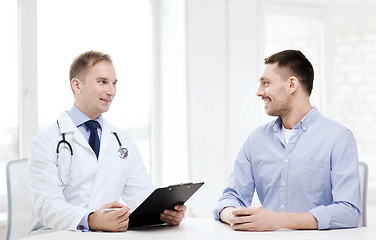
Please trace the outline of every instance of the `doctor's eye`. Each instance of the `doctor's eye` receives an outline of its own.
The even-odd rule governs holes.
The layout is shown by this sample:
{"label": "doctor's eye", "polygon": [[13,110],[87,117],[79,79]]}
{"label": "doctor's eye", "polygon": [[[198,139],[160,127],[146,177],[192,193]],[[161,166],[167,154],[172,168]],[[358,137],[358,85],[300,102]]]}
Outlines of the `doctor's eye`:
{"label": "doctor's eye", "polygon": [[97,79],[97,83],[102,84],[103,85],[108,83],[108,79],[107,79],[103,77],[104,78],[99,78]]}

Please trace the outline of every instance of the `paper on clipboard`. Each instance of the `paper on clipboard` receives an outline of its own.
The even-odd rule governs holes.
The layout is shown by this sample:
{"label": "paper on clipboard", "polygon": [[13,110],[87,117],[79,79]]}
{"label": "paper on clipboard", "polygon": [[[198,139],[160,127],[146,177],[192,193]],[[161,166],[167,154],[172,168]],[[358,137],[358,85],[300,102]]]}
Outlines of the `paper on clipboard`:
{"label": "paper on clipboard", "polygon": [[161,213],[166,209],[173,210],[174,205],[181,205],[185,203],[205,182],[201,182],[199,183],[189,183],[167,186],[169,187],[159,188],[155,189],[144,202],[140,205],[130,214],[129,221],[129,228],[133,228],[137,227],[154,225],[165,224],[159,219]]}

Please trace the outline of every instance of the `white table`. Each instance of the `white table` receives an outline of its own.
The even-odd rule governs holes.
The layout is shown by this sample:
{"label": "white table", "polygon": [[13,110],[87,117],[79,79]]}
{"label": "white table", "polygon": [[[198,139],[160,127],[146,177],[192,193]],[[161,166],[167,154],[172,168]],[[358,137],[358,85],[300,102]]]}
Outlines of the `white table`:
{"label": "white table", "polygon": [[320,231],[317,230],[309,231],[282,230],[270,232],[241,232],[233,231],[227,224],[216,222],[212,219],[194,218],[186,218],[179,227],[165,226],[151,227],[134,230],[130,230],[120,233],[98,232],[61,231],[55,232],[24,238],[28,240],[36,240],[51,239],[55,240],[78,239],[95,239],[103,239],[110,240],[114,239],[131,240],[148,239],[157,240],[161,239],[166,240],[173,240],[177,239],[182,240],[187,239],[191,240],[212,239],[240,240],[244,239],[269,240],[318,240],[322,239],[339,240],[355,239],[364,240],[374,240],[376,235],[376,229],[364,227],[362,228]]}

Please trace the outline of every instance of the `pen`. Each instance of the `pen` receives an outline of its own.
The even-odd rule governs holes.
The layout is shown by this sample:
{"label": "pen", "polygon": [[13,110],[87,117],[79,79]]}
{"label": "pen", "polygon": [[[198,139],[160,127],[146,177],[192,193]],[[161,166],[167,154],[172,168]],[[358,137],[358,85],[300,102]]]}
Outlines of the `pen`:
{"label": "pen", "polygon": [[120,208],[105,208],[107,209],[102,209],[101,212],[105,212],[114,211]]}

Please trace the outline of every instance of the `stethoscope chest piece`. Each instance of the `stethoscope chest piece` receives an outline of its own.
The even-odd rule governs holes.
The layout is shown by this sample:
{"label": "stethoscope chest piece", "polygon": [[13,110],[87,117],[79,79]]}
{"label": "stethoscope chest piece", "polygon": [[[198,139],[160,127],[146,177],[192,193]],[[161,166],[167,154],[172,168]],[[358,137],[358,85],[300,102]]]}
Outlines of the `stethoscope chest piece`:
{"label": "stethoscope chest piece", "polygon": [[115,136],[118,142],[119,146],[118,154],[120,158],[124,159],[127,158],[128,154],[128,152],[127,148],[123,147],[116,132],[112,132]]}
{"label": "stethoscope chest piece", "polygon": [[120,147],[118,151],[119,156],[120,158],[125,159],[128,155],[128,150],[124,147]]}

